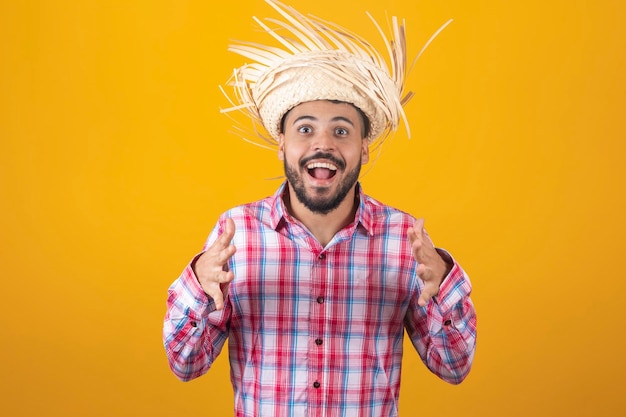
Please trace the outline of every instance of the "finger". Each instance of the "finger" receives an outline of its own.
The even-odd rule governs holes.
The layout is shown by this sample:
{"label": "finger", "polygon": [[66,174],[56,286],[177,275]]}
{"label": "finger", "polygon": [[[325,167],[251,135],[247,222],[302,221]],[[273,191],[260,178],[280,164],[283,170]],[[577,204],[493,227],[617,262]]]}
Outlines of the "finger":
{"label": "finger", "polygon": [[223,256],[226,258],[222,261],[225,263],[232,257],[236,251],[236,247],[230,243],[234,237],[235,233],[235,224],[232,218],[226,218],[225,224],[224,231],[222,235],[226,242],[227,246],[223,252]]}
{"label": "finger", "polygon": [[409,237],[411,243],[411,247],[415,260],[419,263],[426,263],[430,265],[436,252],[433,244],[423,226],[424,224],[424,219],[418,219],[413,227],[408,229],[410,230]]}
{"label": "finger", "polygon": [[424,222],[425,222],[424,218],[418,218],[415,223],[413,227],[417,234],[421,237],[424,231]]}
{"label": "finger", "polygon": [[433,286],[426,283],[423,288],[419,298],[418,301],[418,305],[422,307],[426,305],[430,300],[430,299],[438,294],[438,292]]}
{"label": "finger", "polygon": [[231,282],[234,278],[234,272],[222,269],[221,270],[215,271],[209,276],[203,280],[212,285],[215,284],[222,284]]}
{"label": "finger", "polygon": [[411,244],[411,248],[412,254],[415,260],[420,264],[424,262],[425,258],[424,251],[424,244],[420,236],[416,232],[416,230],[411,228],[409,231],[409,239]]}
{"label": "finger", "polygon": [[222,284],[226,284],[232,282],[234,278],[234,272],[230,271],[224,271],[221,275],[220,273],[219,282]]}
{"label": "finger", "polygon": [[205,293],[209,297],[214,301],[216,309],[220,310],[223,308],[224,300],[224,294],[226,294],[228,290],[230,282],[234,279],[234,273],[230,272],[224,272],[220,274],[213,280],[208,280],[201,282],[201,286]]}
{"label": "finger", "polygon": [[236,247],[231,244],[229,245],[213,255],[214,255],[215,262],[217,262],[220,266],[225,267],[230,258],[236,253]]}
{"label": "finger", "polygon": [[413,226],[408,228],[407,232],[409,240],[412,245],[419,241],[419,242],[423,241],[424,228],[423,227],[425,219],[421,218],[416,220]]}
{"label": "finger", "polygon": [[407,230],[407,235],[411,244],[412,246],[413,244],[417,238],[416,232],[415,231],[413,227],[409,227]]}
{"label": "finger", "polygon": [[435,247],[429,235],[424,226],[425,221],[424,218],[419,218],[421,219],[417,219],[415,225],[414,223],[414,228],[418,234],[418,235],[422,242],[424,242],[425,246],[431,247]]}
{"label": "finger", "polygon": [[229,271],[224,274],[224,280],[218,285],[219,291],[217,291],[215,297],[213,297],[215,305],[216,310],[221,310],[224,306],[224,298],[228,292],[229,287],[231,282],[234,278],[234,273]]}
{"label": "finger", "polygon": [[436,280],[436,275],[432,268],[429,267],[422,263],[418,265],[416,269],[416,273],[419,278],[427,285],[435,284],[434,283],[435,278]]}
{"label": "finger", "polygon": [[195,275],[203,287],[213,283],[220,283],[229,282],[234,279],[234,273],[230,271],[227,264],[230,257],[235,253],[236,249],[233,245],[228,246],[230,247],[216,253],[213,247],[208,250],[200,256],[193,267]]}
{"label": "finger", "polygon": [[425,264],[421,263],[417,265],[416,272],[416,273],[420,279],[424,280],[423,281],[427,280],[427,269]]}
{"label": "finger", "polygon": [[234,236],[235,232],[235,224],[232,218],[227,218],[225,221],[224,233],[223,234],[227,236],[228,241],[232,240]]}
{"label": "finger", "polygon": [[218,250],[225,248],[229,245],[233,238],[235,233],[235,226],[234,222],[231,218],[227,218],[224,224],[224,228],[220,236],[216,240],[212,246],[216,247]]}
{"label": "finger", "polygon": [[227,263],[230,258],[236,251],[235,245],[231,245],[221,250],[212,245],[208,250],[204,252],[196,262],[194,267],[194,271],[199,278],[204,278],[211,277],[225,270],[226,270]]}
{"label": "finger", "polygon": [[219,310],[223,308],[223,294],[221,288],[219,284],[214,282],[210,282],[202,285],[203,289],[207,296],[213,300],[215,307]]}
{"label": "finger", "polygon": [[225,222],[224,229],[222,233],[211,246],[206,250],[212,258],[221,265],[223,265],[233,256],[236,251],[236,247],[231,243],[235,233],[235,226],[234,222],[231,218],[227,218]]}

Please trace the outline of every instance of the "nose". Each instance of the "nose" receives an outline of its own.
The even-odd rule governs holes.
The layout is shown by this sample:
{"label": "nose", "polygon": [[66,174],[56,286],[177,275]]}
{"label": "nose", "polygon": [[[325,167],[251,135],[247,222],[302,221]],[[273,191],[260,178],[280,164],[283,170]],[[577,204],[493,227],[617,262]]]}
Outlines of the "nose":
{"label": "nose", "polygon": [[316,151],[330,151],[334,150],[334,141],[331,135],[327,131],[323,131],[316,134],[312,142],[312,148]]}

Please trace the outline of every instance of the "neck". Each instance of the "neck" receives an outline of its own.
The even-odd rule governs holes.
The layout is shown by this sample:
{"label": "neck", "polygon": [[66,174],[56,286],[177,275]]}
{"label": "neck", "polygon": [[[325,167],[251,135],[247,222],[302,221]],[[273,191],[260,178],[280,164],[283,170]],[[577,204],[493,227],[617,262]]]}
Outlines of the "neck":
{"label": "neck", "polygon": [[304,224],[323,247],[325,247],[339,230],[351,223],[354,219],[358,205],[355,199],[355,186],[346,196],[346,197],[337,208],[326,214],[311,211],[299,201],[291,187],[289,187],[288,198],[285,199],[285,204],[290,214]]}

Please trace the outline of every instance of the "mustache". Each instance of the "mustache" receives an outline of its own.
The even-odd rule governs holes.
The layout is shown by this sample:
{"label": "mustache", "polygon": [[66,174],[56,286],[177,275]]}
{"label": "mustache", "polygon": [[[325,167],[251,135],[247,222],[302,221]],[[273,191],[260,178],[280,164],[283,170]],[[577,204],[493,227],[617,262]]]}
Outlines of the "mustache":
{"label": "mustache", "polygon": [[326,160],[331,162],[339,168],[344,171],[346,166],[344,161],[339,159],[330,153],[318,152],[311,156],[304,158],[300,161],[300,168],[305,169],[308,163],[313,160]]}

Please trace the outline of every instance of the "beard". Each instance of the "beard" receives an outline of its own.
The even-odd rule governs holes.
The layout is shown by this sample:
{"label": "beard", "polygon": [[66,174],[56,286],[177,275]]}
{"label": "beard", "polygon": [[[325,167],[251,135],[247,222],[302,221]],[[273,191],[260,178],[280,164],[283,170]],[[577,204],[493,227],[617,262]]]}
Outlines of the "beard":
{"label": "beard", "polygon": [[306,170],[306,165],[310,160],[317,159],[325,159],[331,161],[341,170],[345,169],[345,163],[331,155],[327,154],[317,154],[304,159],[300,163],[300,170],[293,168],[284,159],[284,168],[285,174],[290,185],[294,191],[299,202],[311,211],[318,214],[327,214],[334,210],[344,201],[350,190],[354,188],[359,178],[361,167],[361,159],[355,168],[348,172],[346,176],[339,185],[337,190],[333,195],[327,188],[317,187],[313,190],[315,195],[308,195],[302,177],[299,173]]}

